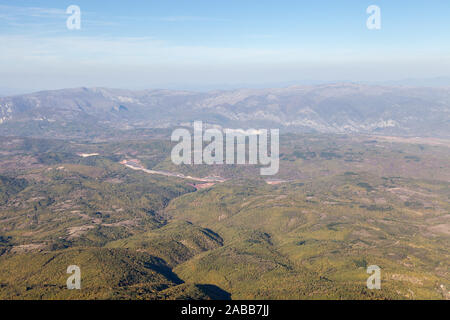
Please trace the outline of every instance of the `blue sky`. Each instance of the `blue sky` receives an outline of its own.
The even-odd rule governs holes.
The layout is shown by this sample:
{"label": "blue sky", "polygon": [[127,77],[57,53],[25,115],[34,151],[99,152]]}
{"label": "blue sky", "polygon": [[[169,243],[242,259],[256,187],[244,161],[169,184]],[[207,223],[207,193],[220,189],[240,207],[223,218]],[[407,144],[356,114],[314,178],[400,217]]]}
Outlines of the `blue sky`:
{"label": "blue sky", "polygon": [[[0,87],[21,90],[33,90],[83,86],[102,86],[140,89],[145,88],[185,88],[192,89],[249,86],[266,86],[319,81],[384,81],[411,78],[450,77],[450,0],[415,1],[395,0],[340,0],[294,1],[240,0],[128,1],[73,0],[69,1],[0,1]],[[67,30],[65,9],[70,5],[78,5],[81,10],[81,30]],[[381,30],[367,30],[366,25],[367,15],[366,8],[370,5],[378,5],[381,9]]]}

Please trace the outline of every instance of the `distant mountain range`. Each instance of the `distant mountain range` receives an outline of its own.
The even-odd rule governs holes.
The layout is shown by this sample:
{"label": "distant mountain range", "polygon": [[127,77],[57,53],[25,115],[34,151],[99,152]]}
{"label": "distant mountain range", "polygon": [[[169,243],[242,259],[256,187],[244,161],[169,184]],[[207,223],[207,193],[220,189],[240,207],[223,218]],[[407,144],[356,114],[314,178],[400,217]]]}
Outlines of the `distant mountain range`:
{"label": "distant mountain range", "polygon": [[279,128],[283,131],[337,133],[361,133],[414,136],[450,137],[450,88],[436,87],[411,87],[366,85],[346,83],[307,86],[293,86],[285,88],[267,89],[243,89],[222,91],[196,92],[169,90],[154,90],[134,91],[118,89],[96,88],[82,88],[45,91],[29,94],[0,98],[0,135],[31,135],[42,134],[43,127],[63,135],[66,127],[71,132],[79,126],[85,132],[95,128],[108,128],[117,130],[145,128],[165,128],[188,124],[195,120],[202,120],[209,124],[233,128]]}

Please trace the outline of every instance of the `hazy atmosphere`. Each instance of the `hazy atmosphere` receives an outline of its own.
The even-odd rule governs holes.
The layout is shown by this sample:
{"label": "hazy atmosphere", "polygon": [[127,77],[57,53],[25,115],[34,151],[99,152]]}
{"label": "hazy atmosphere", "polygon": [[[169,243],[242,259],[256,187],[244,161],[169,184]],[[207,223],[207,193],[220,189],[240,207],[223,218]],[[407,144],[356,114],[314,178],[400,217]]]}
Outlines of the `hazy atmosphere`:
{"label": "hazy atmosphere", "polygon": [[327,1],[153,1],[77,1],[76,5],[81,8],[81,29],[68,30],[65,23],[70,14],[65,13],[72,1],[2,1],[0,3],[0,94],[28,92],[47,89],[87,86],[139,89],[161,88],[202,90],[247,87],[267,87],[342,81],[361,81],[375,83],[398,82],[407,84],[450,85],[450,26],[448,19],[449,1],[376,1],[381,8],[381,30],[369,30],[365,23],[370,15],[365,11],[372,2],[363,0]]}

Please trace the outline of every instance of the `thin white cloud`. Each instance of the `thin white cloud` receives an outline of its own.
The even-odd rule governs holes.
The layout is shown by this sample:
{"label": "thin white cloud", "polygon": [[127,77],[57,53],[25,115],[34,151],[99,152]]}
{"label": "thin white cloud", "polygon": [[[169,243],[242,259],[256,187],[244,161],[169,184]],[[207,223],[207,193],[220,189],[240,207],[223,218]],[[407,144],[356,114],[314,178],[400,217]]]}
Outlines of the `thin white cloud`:
{"label": "thin white cloud", "polygon": [[41,17],[60,17],[66,14],[64,9],[54,8],[32,7],[25,7],[5,5],[0,5],[0,11],[2,11],[2,15],[10,17],[18,16]]}
{"label": "thin white cloud", "polygon": [[361,48],[357,50],[349,48],[338,48],[325,44],[295,48],[259,48],[196,46],[182,46],[150,37],[127,37],[83,36],[66,30],[58,36],[48,36],[0,34],[0,43],[8,43],[0,51],[0,86],[9,87],[46,88],[85,86],[138,87],[162,87],[169,83],[195,84],[276,82],[294,79],[342,79],[375,80],[392,79],[406,77],[432,77],[450,71],[450,55],[427,50],[413,53],[402,50],[374,51],[369,48]]}
{"label": "thin white cloud", "polygon": [[83,63],[118,65],[159,65],[163,64],[184,65],[222,65],[289,64],[306,65],[310,63],[351,65],[351,63],[379,63],[392,61],[415,62],[434,61],[449,62],[450,58],[431,53],[427,55],[421,53],[405,55],[404,52],[390,51],[371,53],[369,49],[365,52],[360,50],[330,48],[325,45],[305,48],[281,48],[277,49],[259,48],[192,46],[181,46],[150,37],[96,37],[78,36],[67,31],[65,35],[49,37],[39,37],[19,35],[0,35],[0,43],[9,43],[0,50],[0,69],[11,69],[16,65],[26,63],[37,65],[42,65],[47,61],[59,62],[63,63],[67,61]]}
{"label": "thin white cloud", "polygon": [[[65,20],[66,22],[68,15],[65,9],[55,8],[31,7],[23,7],[4,5],[0,5],[0,26],[7,26],[3,32],[3,34],[25,34],[32,35],[35,37],[52,34],[60,34],[67,31]],[[119,25],[119,22],[108,19],[103,19],[96,14],[88,11],[82,11],[83,18],[82,23],[82,27],[111,27]]]}
{"label": "thin white cloud", "polygon": [[211,22],[228,21],[230,20],[224,19],[207,17],[197,16],[168,16],[166,17],[161,17],[155,18],[155,20],[169,22]]}
{"label": "thin white cloud", "polygon": [[[39,60],[47,60],[49,56],[60,61],[73,61],[98,63],[123,64],[128,65],[132,64],[139,65],[146,64],[173,63],[177,64],[192,63],[226,63],[240,62],[245,63],[259,61],[268,61],[279,58],[287,59],[288,51],[263,49],[218,47],[218,48],[203,46],[182,46],[174,45],[149,37],[113,37],[107,38],[74,36],[42,37],[38,38],[27,36],[4,35],[0,37],[0,42],[10,44],[0,52],[1,59],[0,64],[4,63],[4,67],[10,64],[11,60],[23,60],[39,62]],[[298,55],[299,51],[293,54]]]}

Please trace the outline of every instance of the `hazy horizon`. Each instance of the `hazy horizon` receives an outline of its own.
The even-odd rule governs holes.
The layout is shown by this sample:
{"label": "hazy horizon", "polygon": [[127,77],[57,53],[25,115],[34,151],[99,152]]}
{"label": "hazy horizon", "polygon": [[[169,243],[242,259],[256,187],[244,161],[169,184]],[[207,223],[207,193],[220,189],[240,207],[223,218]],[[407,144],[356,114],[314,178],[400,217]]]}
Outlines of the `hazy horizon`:
{"label": "hazy horizon", "polygon": [[364,81],[337,80],[335,81],[316,81],[312,80],[308,81],[290,81],[275,83],[263,83],[259,84],[255,83],[240,84],[224,83],[225,84],[195,86],[170,84],[164,84],[152,87],[123,87],[101,86],[94,85],[90,86],[58,87],[48,87],[28,89],[6,88],[0,87],[0,97],[12,96],[30,94],[38,92],[80,88],[84,87],[89,88],[96,88],[119,89],[134,91],[151,90],[174,90],[200,92],[221,91],[247,89],[262,89],[285,88],[293,86],[315,86],[341,84],[353,84],[373,86],[388,86],[411,87],[450,87],[450,77],[437,77],[428,79],[406,79],[374,82]]}
{"label": "hazy horizon", "polygon": [[[134,89],[157,88],[199,90],[222,89],[242,87],[270,87],[296,83],[324,83],[344,81],[379,83],[399,82],[405,79],[428,79],[443,78],[445,83],[450,83],[450,27],[446,13],[450,8],[449,2],[436,2],[429,6],[419,1],[400,2],[376,1],[381,10],[381,29],[369,30],[365,24],[370,16],[366,11],[373,1],[347,1],[343,4],[328,0],[315,3],[292,1],[278,3],[257,1],[212,3],[206,1],[186,2],[176,1],[164,2],[150,1],[133,5],[116,2],[106,4],[94,1],[17,1],[13,4],[0,0],[0,41],[5,44],[0,55],[0,94],[20,93],[51,89],[77,87],[109,87]],[[80,29],[68,30],[66,23],[70,15],[65,11],[71,4],[80,7]]]}

